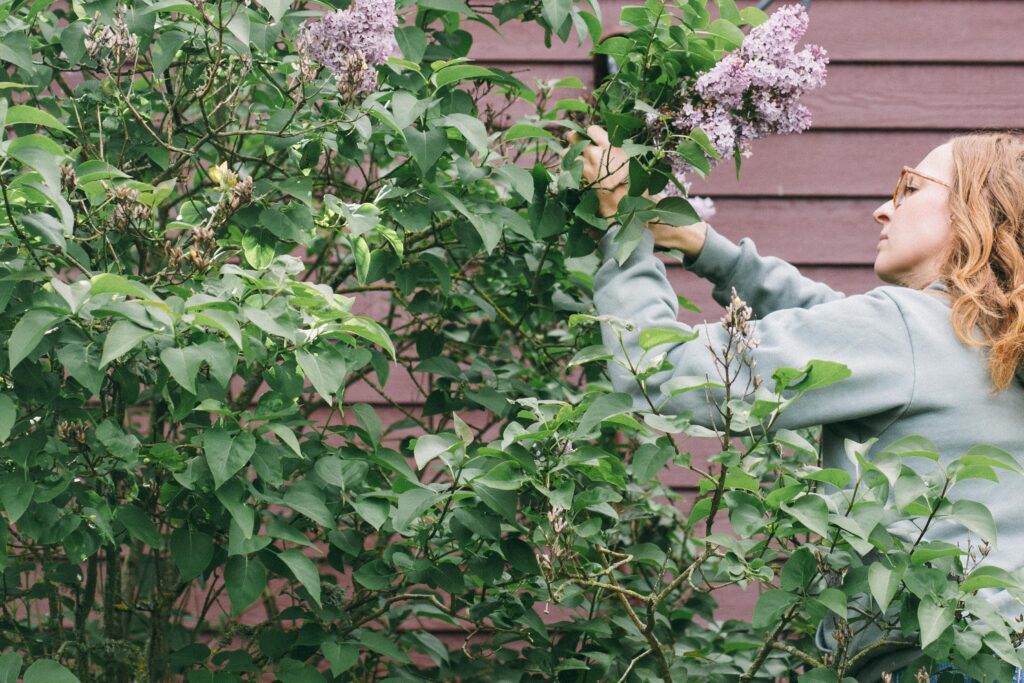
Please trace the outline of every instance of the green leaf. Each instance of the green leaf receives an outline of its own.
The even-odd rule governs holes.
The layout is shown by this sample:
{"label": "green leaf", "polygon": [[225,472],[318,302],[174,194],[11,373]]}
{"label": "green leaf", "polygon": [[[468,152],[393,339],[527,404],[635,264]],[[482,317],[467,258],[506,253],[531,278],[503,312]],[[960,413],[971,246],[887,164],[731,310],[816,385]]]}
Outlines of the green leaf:
{"label": "green leaf", "polygon": [[883,613],[887,610],[900,585],[905,567],[898,565],[894,569],[877,560],[868,567],[868,581],[871,594]]}
{"label": "green leaf", "polygon": [[780,574],[780,585],[783,590],[795,592],[802,592],[807,583],[816,575],[816,561],[810,549],[805,546],[797,549],[784,564]]}
{"label": "green leaf", "polygon": [[8,473],[0,476],[0,502],[7,514],[9,524],[13,524],[17,522],[28,508],[34,494],[35,486],[31,481],[19,474]]}
{"label": "green leaf", "polygon": [[12,31],[5,34],[0,42],[0,60],[11,63],[28,72],[32,72],[34,68],[32,47],[28,37],[23,31]]}
{"label": "green leaf", "polygon": [[548,131],[535,125],[519,123],[515,124],[505,131],[504,136],[506,142],[523,139],[554,139],[554,136]]}
{"label": "green leaf", "polygon": [[259,4],[262,6],[268,11],[275,22],[279,22],[288,10],[291,4],[289,0],[258,0]]}
{"label": "green leaf", "polygon": [[[851,370],[843,364],[821,360],[812,360],[801,370],[795,370],[788,368],[777,369],[772,376],[780,384],[779,389],[794,390],[799,395],[809,391],[827,386],[851,376]],[[797,379],[801,380],[795,384],[791,384]]]}
{"label": "green leaf", "polygon": [[0,683],[17,683],[22,664],[22,659],[21,655],[15,652],[8,652],[0,656]]}
{"label": "green leaf", "polygon": [[763,593],[758,599],[754,608],[752,624],[755,629],[764,629],[773,626],[787,609],[797,601],[797,596],[784,590],[775,589]]}
{"label": "green leaf", "polygon": [[572,0],[542,0],[542,15],[553,32],[557,32],[568,17],[573,5]]}
{"label": "green leaf", "polygon": [[325,683],[324,677],[317,669],[310,665],[293,659],[286,658],[281,661],[280,667],[276,674],[277,679],[282,683]]}
{"label": "green leaf", "polygon": [[255,451],[255,438],[252,433],[244,430],[233,434],[225,429],[217,428],[205,429],[203,436],[203,448],[211,474],[214,480],[215,488],[219,488],[247,464]]}
{"label": "green leaf", "polygon": [[359,649],[352,645],[343,645],[331,642],[321,642],[320,647],[325,657],[330,664],[330,669],[333,676],[337,677],[341,674],[350,669],[359,661]]}
{"label": "green leaf", "polygon": [[133,349],[143,340],[154,334],[153,331],[142,328],[127,320],[119,320],[110,328],[105,339],[100,364],[103,367],[116,360]]}
{"label": "green leaf", "polygon": [[366,404],[358,404],[350,406],[350,410],[355,414],[360,423],[366,431],[372,445],[376,445],[380,442],[382,434],[382,425],[379,417],[373,406]]}
{"label": "green leaf", "polygon": [[1007,470],[1015,473],[1024,475],[1024,469],[1013,455],[997,447],[986,445],[976,445],[968,450],[967,454],[960,458],[960,462],[966,465],[982,465]]}
{"label": "green leaf", "polygon": [[981,566],[972,571],[960,586],[961,592],[968,593],[987,588],[1018,588],[1021,584],[1009,572],[1001,568],[993,566]]}
{"label": "green leaf", "polygon": [[6,441],[9,437],[17,416],[17,408],[15,403],[7,393],[0,394],[0,443]]}
{"label": "green leaf", "polygon": [[495,76],[494,72],[487,68],[471,64],[457,64],[443,68],[436,72],[431,78],[437,88],[441,88],[445,85],[471,79]]}
{"label": "green leaf", "polygon": [[413,488],[402,493],[399,497],[394,523],[395,529],[400,533],[409,529],[410,525],[436,502],[438,495],[432,490],[420,488]]}
{"label": "green leaf", "polygon": [[91,279],[90,291],[93,296],[108,293],[130,296],[149,301],[160,301],[159,297],[149,288],[144,284],[117,274],[109,273],[101,273]]}
{"label": "green leaf", "polygon": [[121,523],[132,537],[154,548],[162,547],[162,539],[152,519],[145,512],[135,505],[122,505],[117,508],[114,517],[117,522]]}
{"label": "green leaf", "polygon": [[347,362],[339,350],[333,347],[325,349],[314,348],[310,350],[300,349],[295,352],[296,359],[305,376],[324,400],[330,405],[332,401],[332,396],[336,395],[344,381],[347,370]]}
{"label": "green leaf", "polygon": [[68,374],[94,395],[99,395],[105,375],[99,368],[99,350],[94,344],[80,343],[67,343],[57,348],[57,358]]}
{"label": "green leaf", "polygon": [[631,462],[631,468],[634,476],[638,482],[649,482],[655,478],[675,451],[667,444],[660,440],[656,443],[649,443],[641,445],[633,454]]}
{"label": "green leaf", "polygon": [[970,500],[958,500],[953,503],[951,516],[983,539],[993,544],[997,544],[997,529],[990,510],[982,503]]}
{"label": "green leaf", "polygon": [[283,504],[293,510],[302,514],[325,527],[335,527],[336,521],[324,503],[325,495],[311,480],[301,480],[292,485],[284,495]]}
{"label": "green leaf", "polygon": [[708,32],[723,40],[728,49],[734,49],[740,47],[744,39],[744,34],[736,25],[729,21],[722,19],[716,19],[707,29]]}
{"label": "green leaf", "polygon": [[630,395],[622,393],[611,393],[600,396],[592,402],[581,419],[573,438],[578,439],[591,433],[603,420],[633,410],[633,400]]}
{"label": "green leaf", "polygon": [[681,197],[666,197],[658,202],[652,210],[662,222],[675,226],[691,225],[700,221],[700,216],[688,201]]}
{"label": "green leaf", "polygon": [[926,596],[919,604],[917,614],[921,632],[921,647],[926,648],[940,637],[953,624],[955,616],[953,605],[941,605]]}
{"label": "green leaf", "polygon": [[260,561],[254,557],[237,555],[230,558],[227,563],[225,570],[225,582],[232,607],[232,614],[238,615],[256,600],[263,592],[267,584],[266,570]]}
{"label": "green leaf", "polygon": [[435,124],[450,127],[456,128],[467,142],[481,155],[487,154],[490,144],[489,136],[483,123],[477,118],[465,114],[453,113],[435,120]]}
{"label": "green leaf", "polygon": [[916,435],[910,435],[901,438],[885,447],[876,457],[880,457],[884,454],[893,454],[899,457],[923,457],[933,461],[938,461],[938,450],[934,443],[930,440],[924,437]]}
{"label": "green leaf", "polygon": [[407,664],[411,661],[406,653],[386,636],[379,632],[363,629],[361,629],[353,633],[359,642],[371,650],[400,663]]}
{"label": "green leaf", "polygon": [[395,348],[387,331],[375,321],[369,318],[361,316],[354,316],[345,320],[341,326],[341,331],[358,336],[379,346],[395,360],[396,356]]}
{"label": "green leaf", "polygon": [[170,538],[169,546],[172,557],[179,570],[181,581],[191,581],[202,573],[212,561],[214,553],[214,546],[212,537],[202,532],[180,527],[173,532]]}
{"label": "green leaf", "polygon": [[677,327],[655,327],[645,328],[640,332],[638,340],[640,347],[646,351],[663,344],[676,344],[688,342],[698,337],[698,333],[681,324]]}
{"label": "green leaf", "polygon": [[63,317],[49,311],[38,309],[33,309],[25,313],[14,327],[8,340],[9,369],[13,370],[24,358],[31,354],[41,341],[46,332],[56,324]]}
{"label": "green leaf", "polygon": [[828,520],[828,507],[824,500],[816,494],[808,494],[788,504],[782,503],[781,508],[797,519],[808,529],[822,537],[827,537],[829,533]]}
{"label": "green leaf", "polygon": [[406,59],[414,63],[422,61],[427,45],[427,37],[423,30],[416,26],[403,26],[396,28],[394,33],[396,41],[399,47]]}
{"label": "green leaf", "polygon": [[295,454],[298,458],[303,458],[301,447],[295,432],[293,429],[284,424],[277,423],[267,425],[268,431],[276,435],[280,441],[289,447]]}
{"label": "green leaf", "polygon": [[845,594],[840,590],[833,588],[826,588],[819,594],[815,596],[816,600],[843,619],[847,618],[847,599]]}
{"label": "green leaf", "polygon": [[444,453],[449,451],[459,443],[459,439],[452,434],[427,434],[417,438],[414,450],[414,458],[418,469],[422,470],[430,461]]}
{"label": "green leaf", "polygon": [[25,672],[23,679],[24,683],[80,683],[79,679],[69,670],[62,665],[52,660],[46,659],[42,659],[34,662]]}
{"label": "green leaf", "polygon": [[422,174],[426,175],[448,149],[447,135],[443,129],[431,129],[425,132],[410,127],[403,130],[410,153]]}
{"label": "green leaf", "polygon": [[317,605],[322,607],[320,578],[314,563],[299,550],[293,548],[282,552],[277,556],[289,569],[293,575],[308,592]]}
{"label": "green leaf", "polygon": [[4,125],[8,125],[29,124],[51,128],[63,132],[70,133],[71,131],[58,120],[50,114],[34,107],[22,105],[14,105],[9,107],[4,121]]}
{"label": "green leaf", "polygon": [[197,393],[195,379],[204,359],[204,349],[194,346],[183,348],[167,348],[160,352],[160,359],[176,382],[194,396]]}

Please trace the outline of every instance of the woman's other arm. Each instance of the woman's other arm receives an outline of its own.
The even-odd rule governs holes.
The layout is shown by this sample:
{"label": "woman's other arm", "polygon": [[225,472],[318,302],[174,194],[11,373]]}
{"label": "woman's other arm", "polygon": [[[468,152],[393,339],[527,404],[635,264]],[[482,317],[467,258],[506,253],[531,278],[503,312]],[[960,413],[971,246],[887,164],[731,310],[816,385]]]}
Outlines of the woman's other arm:
{"label": "woman's other arm", "polygon": [[790,308],[805,308],[842,298],[846,295],[822,283],[803,276],[796,267],[779,258],[759,255],[752,239],[745,238],[737,245],[702,222],[696,230],[693,225],[674,228],[651,226],[656,244],[679,249],[685,256],[682,266],[714,284],[712,296],[722,306],[728,305],[732,288],[752,309],[756,317],[761,318],[775,311]]}
{"label": "woman's other arm", "polygon": [[[794,403],[775,424],[775,428],[795,428],[853,420],[906,407],[912,397],[914,365],[909,333],[898,304],[881,288],[867,294],[831,300],[811,308],[792,307],[780,309],[751,324],[759,345],[748,353],[756,363],[753,371],[769,383],[773,372],[780,367],[803,368],[810,360],[827,360],[844,364],[853,372],[849,378],[814,392],[814,396]],[[653,254],[653,235],[648,232],[621,268],[611,256],[615,249],[610,239],[601,242],[604,261],[595,278],[594,300],[599,313],[635,322],[635,330],[621,333],[602,323],[603,340],[614,357],[608,366],[614,388],[633,396],[637,409],[649,409],[648,402],[632,374],[620,364],[635,365],[643,353],[638,340],[640,331],[651,327],[689,329],[677,321],[678,306],[676,296],[666,276],[664,264]],[[718,323],[694,327],[699,337],[691,342],[660,345],[647,352],[647,358],[663,353],[673,368],[647,378],[646,393],[662,413],[677,414],[691,412],[694,423],[716,428],[714,410],[703,391],[689,391],[668,399],[660,389],[672,377],[692,377],[720,382],[713,355],[728,344],[728,331]],[[751,369],[742,367],[737,385],[741,390],[749,385]],[[716,401],[722,398],[721,390],[713,394]],[[731,260],[738,261],[742,254],[734,253]],[[729,243],[737,253],[743,248]]]}

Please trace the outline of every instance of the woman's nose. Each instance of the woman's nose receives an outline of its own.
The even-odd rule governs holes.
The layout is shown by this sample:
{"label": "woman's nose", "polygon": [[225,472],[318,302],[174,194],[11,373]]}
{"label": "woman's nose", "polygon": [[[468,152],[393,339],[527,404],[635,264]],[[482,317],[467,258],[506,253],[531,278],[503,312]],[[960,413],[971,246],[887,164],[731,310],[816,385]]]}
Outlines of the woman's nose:
{"label": "woman's nose", "polygon": [[872,214],[874,220],[880,224],[884,224],[890,220],[893,209],[894,208],[891,200],[888,200],[875,209]]}

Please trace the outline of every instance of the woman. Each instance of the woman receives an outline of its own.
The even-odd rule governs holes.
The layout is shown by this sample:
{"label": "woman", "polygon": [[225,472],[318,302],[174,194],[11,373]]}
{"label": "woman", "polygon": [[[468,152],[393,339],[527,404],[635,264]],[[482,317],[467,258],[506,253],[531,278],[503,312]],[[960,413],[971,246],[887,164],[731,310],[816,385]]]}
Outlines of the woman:
{"label": "woman", "polygon": [[[637,332],[623,333],[623,346],[610,326],[601,326],[605,344],[619,357],[639,358],[638,329],[677,326],[677,298],[654,251],[655,245],[681,250],[685,268],[713,282],[715,300],[726,306],[732,289],[753,309],[758,346],[750,351],[758,374],[766,379],[779,367],[801,367],[814,358],[848,365],[853,375],[793,404],[775,423],[775,428],[822,426],[823,465],[853,471],[842,449],[846,438],[860,443],[877,436],[876,451],[907,435],[930,437],[944,461],[962,455],[974,444],[991,444],[1016,455],[1024,451],[1024,373],[1016,373],[1024,358],[1024,137],[1009,132],[961,135],[931,151],[917,166],[901,173],[893,199],[877,207],[872,215],[882,228],[873,269],[888,284],[852,297],[801,276],[797,269],[777,258],[760,256],[748,238],[736,245],[703,223],[680,227],[653,225],[621,267],[614,261],[616,226],[600,240],[603,263],[594,280],[594,298],[598,312],[637,322]],[[705,324],[694,341],[658,347],[674,367],[647,380],[648,395],[670,413],[692,413],[693,422],[713,427],[704,392],[686,392],[666,400],[658,388],[674,375],[717,378],[709,348],[720,348],[728,333],[720,324]],[[998,527],[998,543],[985,560],[1010,571],[1024,567],[1024,530],[1019,499],[1024,477],[1001,472],[999,483],[974,480],[958,485],[951,497],[983,501],[989,506]],[[587,131],[593,143],[584,149],[584,177],[597,183],[601,214],[611,217],[628,188],[623,151],[610,146],[606,133],[596,125]],[[859,681],[877,681],[884,672],[897,671],[921,653],[901,650],[876,659],[855,675]],[[632,394],[638,408],[648,407],[633,377],[613,360],[608,367],[615,390]],[[1022,609],[1004,590],[986,595],[1005,616],[1016,616]],[[934,529],[929,539],[965,544],[966,532],[952,524]],[[829,629],[819,627],[818,646],[828,650],[835,645]],[[742,368],[738,386],[748,386],[747,368]]]}

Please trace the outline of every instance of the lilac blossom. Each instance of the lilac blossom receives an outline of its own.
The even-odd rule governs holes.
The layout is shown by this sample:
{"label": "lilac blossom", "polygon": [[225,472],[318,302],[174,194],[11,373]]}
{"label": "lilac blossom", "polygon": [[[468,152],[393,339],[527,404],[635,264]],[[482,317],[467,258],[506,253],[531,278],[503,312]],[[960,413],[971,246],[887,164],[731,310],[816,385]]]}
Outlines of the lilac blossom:
{"label": "lilac blossom", "polygon": [[807,29],[808,17],[801,5],[788,5],[779,9],[764,23],[752,29],[739,49],[727,55],[695,81],[690,89],[682,92],[683,103],[669,121],[675,132],[686,134],[699,127],[706,135],[721,157],[730,157],[735,149],[745,156],[749,155],[751,140],[777,134],[800,133],[811,125],[810,111],[797,101],[803,94],[824,86],[828,58],[824,48],[812,44],[797,52],[796,45]]}
{"label": "lilac blossom", "polygon": [[297,40],[297,45],[304,59],[327,67],[338,82],[339,90],[349,97],[373,91],[377,85],[376,65],[383,64],[397,48],[393,30],[397,22],[394,0],[355,0],[348,9],[331,11],[317,22],[303,26]]}

